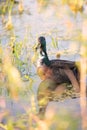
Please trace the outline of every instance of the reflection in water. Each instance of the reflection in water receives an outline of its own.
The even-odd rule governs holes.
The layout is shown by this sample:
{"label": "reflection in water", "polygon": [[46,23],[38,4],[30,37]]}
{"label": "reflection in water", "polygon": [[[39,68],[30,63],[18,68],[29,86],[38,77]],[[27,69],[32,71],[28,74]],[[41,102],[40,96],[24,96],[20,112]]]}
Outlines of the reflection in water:
{"label": "reflection in water", "polygon": [[46,109],[47,106],[50,101],[62,101],[68,98],[75,98],[79,96],[79,92],[78,94],[76,93],[75,92],[71,84],[64,83],[59,85],[56,84],[55,81],[54,81],[50,79],[45,79],[47,80],[43,80],[39,85],[37,95],[38,102],[39,108],[39,113],[41,117],[45,115]]}

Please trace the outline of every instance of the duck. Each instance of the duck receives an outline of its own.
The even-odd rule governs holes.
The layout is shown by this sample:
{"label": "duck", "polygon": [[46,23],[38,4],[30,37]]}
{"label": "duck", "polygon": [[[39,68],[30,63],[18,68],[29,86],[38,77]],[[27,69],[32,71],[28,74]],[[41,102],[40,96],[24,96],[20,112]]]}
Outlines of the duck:
{"label": "duck", "polygon": [[64,84],[62,83],[72,84],[76,91],[77,92],[81,91],[80,90],[80,73],[75,61],[64,60],[60,59],[54,59],[50,60],[47,53],[46,42],[46,40],[44,36],[40,36],[38,39],[38,42],[35,48],[36,51],[39,50],[39,57],[37,61],[37,73],[41,79],[42,80],[50,79],[54,81],[57,85]]}
{"label": "duck", "polygon": [[55,98],[55,92],[59,97],[65,92],[67,88],[66,86],[69,85],[73,86],[75,92],[78,93],[80,92],[80,72],[78,66],[77,66],[75,61],[64,60],[60,59],[54,59],[50,60],[47,53],[46,42],[46,40],[44,36],[40,36],[38,39],[38,43],[36,44],[35,49],[37,52],[39,49],[39,57],[37,61],[37,73],[38,75],[41,79],[41,83],[39,85],[37,93],[37,97],[39,109],[39,113],[41,120],[44,117],[47,106],[50,101],[53,101],[53,98]]}

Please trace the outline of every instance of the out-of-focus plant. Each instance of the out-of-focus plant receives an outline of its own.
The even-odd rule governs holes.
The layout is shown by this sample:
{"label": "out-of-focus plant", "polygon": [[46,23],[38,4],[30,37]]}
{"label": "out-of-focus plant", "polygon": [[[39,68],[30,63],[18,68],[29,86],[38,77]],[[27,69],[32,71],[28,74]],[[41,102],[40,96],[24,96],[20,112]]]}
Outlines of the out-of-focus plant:
{"label": "out-of-focus plant", "polygon": [[[15,4],[18,4],[19,2],[15,0],[7,0],[3,1],[0,1],[0,15],[4,15],[8,13],[10,7]],[[13,8],[13,7],[12,6],[12,8]]]}
{"label": "out-of-focus plant", "polygon": [[52,36],[51,40],[52,38],[52,45],[54,48],[58,48],[58,39],[57,38],[53,38]]}
{"label": "out-of-focus plant", "polygon": [[15,99],[19,98],[18,97],[18,91],[21,90],[22,85],[22,81],[20,75],[20,74],[16,67],[13,66],[9,52],[6,50],[5,49],[5,54],[3,54],[3,62],[2,60],[3,64],[3,70],[7,78],[7,87],[10,92],[11,96]]}
{"label": "out-of-focus plant", "polygon": [[2,89],[5,83],[4,84],[5,79],[5,75],[3,71],[2,58],[3,54],[3,50],[1,44],[0,45],[0,95],[2,93]]}
{"label": "out-of-focus plant", "polygon": [[50,1],[51,0],[37,0],[40,6],[43,7],[47,7]]}
{"label": "out-of-focus plant", "polygon": [[[26,59],[21,59],[22,56],[25,50],[26,46],[26,41],[24,40],[22,41],[17,41],[17,39],[15,35],[12,35],[11,39],[10,37],[9,46],[13,59],[13,62],[20,71],[23,69],[23,65],[25,65],[29,62],[25,60],[27,59],[25,58]],[[25,35],[24,38],[25,39]]]}
{"label": "out-of-focus plant", "polygon": [[48,1],[50,0],[46,1],[48,0],[37,0],[40,6],[40,7],[44,8],[42,7],[49,7],[47,6],[52,5],[53,7],[57,7],[54,9],[58,9],[58,4],[61,3],[64,5],[68,5],[70,7],[71,11],[75,13],[80,12],[84,11],[83,10],[83,8],[84,0],[62,0],[61,2],[58,0],[54,0]]}
{"label": "out-of-focus plant", "polygon": [[62,0],[63,5],[64,4],[67,4],[70,8],[72,11],[76,13],[80,11],[81,13],[83,10],[83,6],[84,0]]}
{"label": "out-of-focus plant", "polygon": [[[69,115],[67,111],[63,110],[62,110],[58,112],[60,113],[55,115],[52,111],[53,116],[52,114],[52,118],[50,115],[50,118],[48,116],[47,118],[50,119],[50,125],[49,128],[52,129],[53,127],[54,124],[54,129],[56,130],[60,129],[61,130],[65,130],[69,129],[73,130],[76,129],[74,130],[78,129],[78,125],[77,125],[79,121],[77,117],[76,119],[71,115]],[[51,113],[49,114],[51,115]]]}
{"label": "out-of-focus plant", "polygon": [[0,7],[0,15],[4,15],[8,10],[8,1],[5,2],[7,3],[0,3],[1,4]]}
{"label": "out-of-focus plant", "polygon": [[31,62],[35,65],[36,65],[36,61],[38,57],[38,52],[36,50],[36,45],[37,47],[36,43],[33,47],[34,55],[32,57]]}
{"label": "out-of-focus plant", "polygon": [[11,30],[13,27],[11,15],[9,14],[8,20],[5,27],[7,30]]}
{"label": "out-of-focus plant", "polygon": [[34,80],[28,75],[23,76],[25,77],[25,79],[29,81],[28,87],[27,90],[30,89],[32,92],[32,88]]}
{"label": "out-of-focus plant", "polygon": [[86,125],[87,119],[87,103],[86,99],[87,93],[87,87],[85,86],[87,86],[86,82],[87,78],[86,80],[87,68],[87,19],[86,17],[83,21],[82,26],[82,37],[81,41],[82,39],[81,43],[82,41],[81,46],[81,54],[82,58],[81,56],[80,67],[81,76],[80,85],[81,89],[80,90],[80,97],[81,95],[80,100],[81,111],[82,121],[82,129],[87,129],[87,123]]}
{"label": "out-of-focus plant", "polygon": [[9,15],[8,16],[8,20],[5,27],[6,27],[7,30],[11,30],[13,27],[11,14],[13,5],[13,2],[12,2],[9,7],[8,10]]}
{"label": "out-of-focus plant", "polygon": [[23,4],[23,0],[20,0],[18,8],[20,14],[22,14],[24,10]]}
{"label": "out-of-focus plant", "polygon": [[40,118],[32,114],[31,117],[36,123],[35,129],[36,127],[36,129],[49,130],[54,130],[52,129],[59,130],[57,129],[61,130],[65,130],[69,129],[73,130],[76,129],[74,130],[78,129],[78,125],[77,125],[79,121],[78,117],[75,119],[73,116],[69,115],[67,111],[61,110],[61,113],[59,110],[59,114],[56,114],[55,116],[55,112],[52,111],[54,110],[50,111],[49,111],[46,118],[42,120],[38,119]]}

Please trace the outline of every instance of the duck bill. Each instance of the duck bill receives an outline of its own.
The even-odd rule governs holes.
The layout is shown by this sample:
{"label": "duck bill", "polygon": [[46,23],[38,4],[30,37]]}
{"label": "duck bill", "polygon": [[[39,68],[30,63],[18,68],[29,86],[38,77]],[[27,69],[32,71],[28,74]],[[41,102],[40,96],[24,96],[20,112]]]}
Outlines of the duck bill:
{"label": "duck bill", "polygon": [[39,42],[35,47],[36,52],[38,49],[40,49],[41,46]]}

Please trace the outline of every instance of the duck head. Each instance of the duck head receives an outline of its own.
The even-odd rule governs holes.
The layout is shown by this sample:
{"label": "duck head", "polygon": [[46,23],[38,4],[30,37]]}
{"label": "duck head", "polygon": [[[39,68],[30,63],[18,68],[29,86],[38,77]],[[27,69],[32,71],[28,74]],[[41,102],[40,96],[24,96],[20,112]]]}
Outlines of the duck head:
{"label": "duck head", "polygon": [[47,55],[46,50],[46,42],[45,37],[41,36],[38,38],[38,43],[35,49],[38,50],[39,48],[40,51],[40,53],[43,57],[43,55]]}
{"label": "duck head", "polygon": [[40,50],[40,53],[39,51],[41,58],[42,56],[41,61],[42,59],[42,63],[44,63],[48,66],[50,63],[50,61],[49,61],[46,49],[46,42],[45,37],[41,36],[38,38],[38,43],[35,48],[37,50],[35,51]]}

